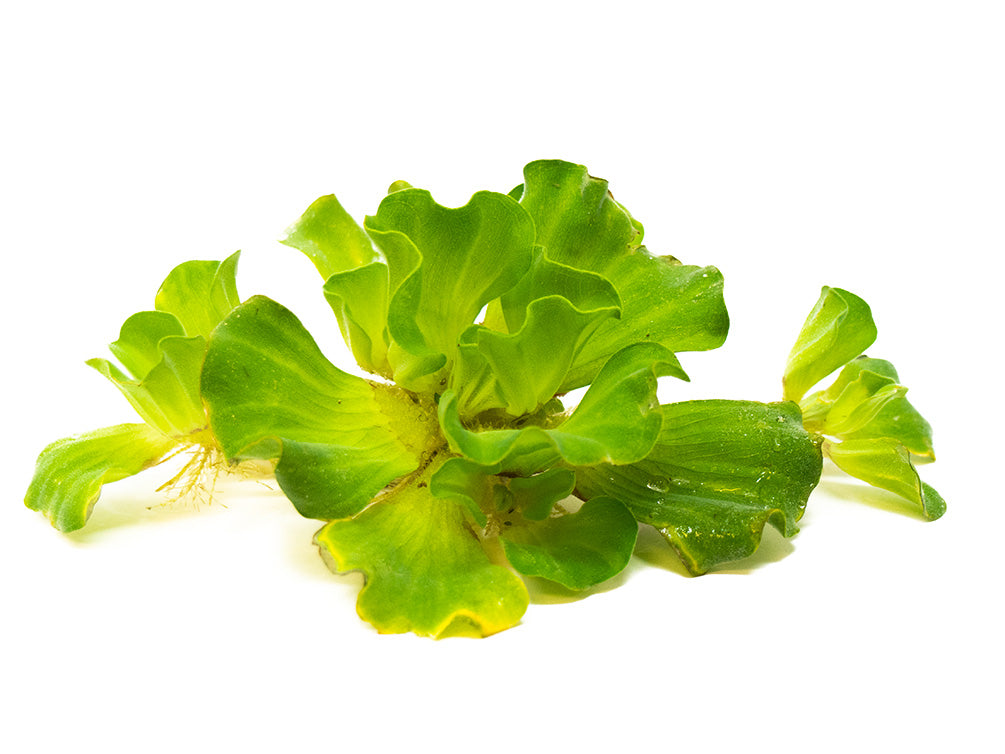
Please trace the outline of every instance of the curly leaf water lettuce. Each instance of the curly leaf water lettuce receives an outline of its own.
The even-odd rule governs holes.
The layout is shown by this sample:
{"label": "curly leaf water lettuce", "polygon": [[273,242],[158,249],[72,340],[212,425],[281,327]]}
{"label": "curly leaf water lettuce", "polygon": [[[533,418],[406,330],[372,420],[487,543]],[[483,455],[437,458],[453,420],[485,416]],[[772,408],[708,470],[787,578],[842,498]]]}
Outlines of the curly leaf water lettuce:
{"label": "curly leaf water lettuce", "polygon": [[155,295],[155,310],[136,313],[123,322],[118,339],[108,347],[119,363],[97,357],[86,362],[111,381],[122,393],[146,423],[116,425],[56,441],[41,451],[25,500],[27,507],[44,513],[58,530],[71,531],[85,526],[104,484],[123,479],[158,464],[173,452],[190,448],[197,453],[175,482],[189,474],[189,486],[199,483],[200,472],[211,464],[219,448],[209,428],[200,393],[200,374],[209,336],[218,322],[239,302],[236,284],[238,252],[223,261],[189,261],[174,268]]}
{"label": "curly leaf water lettuce", "polygon": [[[869,306],[860,298],[845,290],[825,287],[798,336],[785,370],[784,387],[787,398],[800,402],[806,428],[821,438],[823,453],[845,472],[876,487],[892,492],[909,501],[926,519],[935,520],[945,513],[946,503],[936,490],[921,480],[911,457],[935,460],[930,425],[905,398],[907,388],[901,385],[896,370],[890,362],[865,356],[861,353],[873,344],[878,333]],[[808,389],[840,368],[840,373],[830,386],[806,396]]]}
{"label": "curly leaf water lettuce", "polygon": [[[349,376],[326,361],[295,318],[275,303],[255,298],[235,310],[215,332],[206,361],[202,386],[213,428],[230,458],[275,458],[277,479],[302,514],[330,520],[315,539],[335,570],[362,570],[368,578],[358,611],[380,630],[442,635],[463,628],[485,635],[518,621],[527,601],[514,598],[513,583],[485,565],[501,558],[519,573],[581,591],[613,577],[629,562],[640,522],[683,533],[687,522],[645,511],[653,488],[643,465],[665,463],[656,448],[673,442],[656,394],[659,377],[688,379],[675,353],[721,346],[728,326],[719,271],[652,255],[641,244],[643,226],[612,198],[605,181],[590,177],[584,167],[552,160],[529,164],[521,187],[508,195],[481,190],[460,209],[442,207],[425,191],[397,182],[373,215],[356,225],[333,196],[318,199],[289,231],[285,243],[306,253],[324,278],[323,290],[347,342],[362,368],[398,386]],[[740,449],[752,457],[749,490],[712,495],[701,480],[679,485],[678,499],[744,511],[686,550],[701,567],[750,554],[768,520],[789,534],[819,474],[819,450],[797,420],[778,426],[774,409],[757,449]],[[725,428],[692,425],[693,442],[719,447]],[[639,483],[612,489],[591,471],[621,470]],[[560,395],[588,385],[579,405],[565,409]],[[775,456],[774,441],[793,446],[790,452]]]}
{"label": "curly leaf water lettuce", "polygon": [[[368,379],[348,373],[329,361],[291,310],[261,295],[239,303],[232,279],[237,256],[220,263],[187,263],[173,273],[156,298],[157,310],[130,318],[112,350],[122,367],[100,359],[91,363],[120,388],[147,423],[115,427],[55,444],[40,459],[28,501],[66,529],[81,524],[101,485],[156,463],[180,443],[204,443],[234,462],[261,460],[272,462],[278,484],[300,514],[324,522],[313,540],[333,571],[364,573],[357,613],[381,632],[435,636],[488,635],[518,624],[529,603],[528,583],[541,579],[575,593],[595,587],[626,569],[642,525],[657,529],[694,575],[755,552],[767,524],[792,537],[827,456],[851,474],[908,497],[934,518],[942,499],[916,477],[910,455],[932,456],[930,427],[908,403],[892,365],[860,356],[876,336],[869,307],[851,293],[827,288],[801,331],[784,374],[784,402],[708,400],[661,404],[656,394],[661,378],[689,380],[678,354],[716,348],[723,344],[729,325],[719,270],[652,254],[643,244],[643,227],[583,165],[545,159],[525,166],[522,184],[508,193],[479,191],[461,208],[442,207],[428,191],[397,180],[372,214],[357,223],[333,195],[313,202],[282,241],[313,261],[342,335]],[[832,386],[806,397],[816,382],[841,369]],[[577,405],[565,394],[584,387]]]}

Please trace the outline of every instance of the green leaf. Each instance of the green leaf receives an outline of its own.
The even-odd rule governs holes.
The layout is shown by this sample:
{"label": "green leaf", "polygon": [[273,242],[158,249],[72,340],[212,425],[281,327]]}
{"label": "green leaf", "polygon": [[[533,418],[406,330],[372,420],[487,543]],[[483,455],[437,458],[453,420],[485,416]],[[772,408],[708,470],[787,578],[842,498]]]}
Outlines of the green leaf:
{"label": "green leaf", "polygon": [[316,541],[331,567],[339,572],[359,570],[367,580],[358,598],[357,613],[383,633],[411,632],[434,637],[457,635],[487,636],[517,624],[530,602],[524,584],[511,570],[493,564],[467,521],[464,508],[452,501],[433,497],[424,482],[412,481],[399,487],[352,518],[331,522],[317,533]]}
{"label": "green leaf", "polygon": [[914,503],[928,520],[934,520],[942,516],[946,509],[945,501],[932,487],[922,481],[912,463],[909,452],[901,443],[889,438],[843,440],[839,443],[827,442],[824,447],[829,458],[845,472],[874,486],[894,493]]}
{"label": "green leaf", "polygon": [[614,286],[621,301],[621,317],[604,323],[584,347],[561,389],[569,390],[589,384],[610,354],[636,342],[656,342],[675,352],[718,348],[724,342],[728,328],[728,317],[722,295],[722,276],[716,268],[685,266],[672,257],[655,257],[642,246],[643,227],[610,195],[607,182],[590,176],[584,166],[550,160],[530,163],[524,170],[525,182],[520,201],[535,220],[537,245],[543,246],[551,261],[600,274]]}
{"label": "green leaf", "polygon": [[[934,450],[931,426],[904,396],[898,396],[886,403],[869,423],[860,429],[844,435],[844,439],[856,439],[891,438],[903,444],[911,453],[934,460]],[[855,370],[868,370],[886,377],[896,383],[900,381],[896,370],[890,361],[865,357],[860,357],[849,364],[846,368],[853,375]]]}
{"label": "green leaf", "polygon": [[440,382],[453,359],[458,337],[473,321],[484,306],[512,287],[530,267],[534,238],[534,224],[519,204],[507,196],[484,191],[476,193],[463,208],[449,209],[436,204],[428,192],[417,189],[405,189],[385,196],[375,216],[365,218],[365,228],[388,258],[391,295],[388,312],[388,329],[394,342],[389,353],[396,383],[409,389],[441,391]]}
{"label": "green leaf", "polygon": [[329,280],[333,274],[366,266],[379,261],[379,255],[365,232],[349,215],[334,195],[326,195],[314,201],[297,222],[288,229],[282,243],[299,250],[309,257],[325,281]]}
{"label": "green leaf", "polygon": [[562,296],[550,296],[532,301],[520,330],[510,335],[476,325],[467,329],[460,338],[457,362],[449,385],[458,392],[462,416],[472,416],[489,409],[502,408],[515,417],[534,412],[558,392],[577,353],[603,321],[618,314],[617,308],[609,307],[583,312]]}
{"label": "green leaf", "polygon": [[156,311],[141,311],[128,318],[121,327],[119,339],[109,345],[109,349],[118,360],[135,379],[142,380],[163,357],[159,345],[164,338],[171,336],[185,336],[184,328],[179,320],[172,314]]}
{"label": "green leaf", "polygon": [[174,268],[163,282],[155,298],[156,311],[145,311],[132,315],[123,323],[117,340],[108,346],[126,371],[107,359],[95,358],[86,362],[110,380],[123,394],[147,424],[123,424],[55,442],[43,451],[25,501],[29,507],[45,512],[57,527],[67,531],[83,527],[103,484],[132,475],[160,461],[166,452],[179,443],[197,445],[210,452],[215,449],[215,441],[207,431],[207,420],[200,393],[200,376],[208,334],[238,301],[235,278],[239,252],[222,261],[189,261]]}
{"label": "green leaf", "polygon": [[388,304],[388,270],[386,264],[375,262],[361,267],[334,274],[325,282],[324,294],[336,316],[344,339],[351,349],[358,364],[369,372],[390,378],[392,370],[388,362],[388,337],[387,330]]}
{"label": "green leaf", "polygon": [[904,395],[908,391],[905,387],[890,383],[887,379],[868,371],[863,371],[858,378],[849,384],[834,402],[827,416],[824,428],[826,434],[841,436],[862,428],[868,424],[888,402]]}
{"label": "green leaf", "polygon": [[638,524],[625,506],[617,500],[599,497],[583,504],[579,512],[503,528],[499,535],[506,557],[516,570],[526,575],[544,578],[574,590],[582,590],[603,582],[621,572],[630,561],[638,533]]}
{"label": "green leaf", "polygon": [[85,362],[110,380],[123,394],[141,417],[149,424],[163,433],[180,439],[202,431],[207,424],[199,388],[200,372],[206,348],[206,340],[201,336],[188,337],[168,336],[161,339],[156,346],[161,358],[142,379],[132,379],[108,360],[97,358]]}
{"label": "green leaf", "polygon": [[513,496],[513,506],[528,521],[538,521],[546,519],[552,511],[554,505],[572,494],[575,484],[575,473],[569,469],[556,468],[528,477],[514,477],[509,480],[509,489]]}
{"label": "green leaf", "polygon": [[[404,429],[392,429],[391,419],[382,410],[377,387],[334,366],[323,354],[297,317],[269,298],[257,296],[240,306],[217,328],[210,342],[203,371],[202,388],[214,434],[229,459],[277,459],[276,480],[302,516],[321,519],[338,518],[357,513],[385,485],[417,468],[421,449],[405,446]],[[428,436],[430,430],[417,419],[411,430],[418,436]],[[433,427],[431,415],[425,418]]]}
{"label": "green leaf", "polygon": [[585,166],[556,160],[540,160],[528,164],[524,169],[524,186],[520,202],[533,218],[536,229],[536,243],[544,247],[551,260],[577,268],[602,273],[614,261],[640,245],[642,240],[642,228],[610,194],[607,181],[589,175]]}
{"label": "green leaf", "polygon": [[616,316],[620,316],[621,300],[616,290],[609,280],[601,275],[552,261],[542,247],[536,247],[530,268],[520,281],[499,299],[500,311],[504,324],[501,330],[515,332],[522,328],[528,315],[530,306],[538,299],[555,296],[566,298],[577,310],[585,312],[617,310]]}
{"label": "green leaf", "polygon": [[529,477],[508,477],[496,476],[501,467],[485,467],[467,459],[454,456],[444,462],[431,478],[430,489],[434,497],[452,500],[466,506],[478,525],[486,528],[490,515],[494,516],[501,511],[517,514],[528,521],[539,521],[548,517],[555,504],[571,495],[575,482],[575,474],[569,469],[555,468]]}
{"label": "green leaf", "polygon": [[367,234],[348,214],[333,195],[318,198],[288,231],[282,243],[300,250],[309,257],[325,280],[324,293],[336,316],[344,339],[351,349],[358,364],[368,371],[388,377],[392,374],[387,359],[388,340],[387,327],[389,288],[388,270]]}
{"label": "green leaf", "polygon": [[173,314],[181,323],[186,334],[190,336],[199,335],[208,339],[214,328],[240,301],[236,287],[236,269],[240,253],[237,252],[221,262],[213,261],[189,261],[175,267],[163,282],[155,297],[155,310]]}
{"label": "green leaf", "polygon": [[593,337],[586,342],[562,387],[566,391],[589,383],[602,365],[607,355],[635,342],[656,342],[674,352],[716,349],[724,343],[729,328],[729,320],[723,297],[723,277],[715,267],[699,267],[683,265],[673,257],[654,257],[643,248],[619,258],[603,273],[616,287],[622,303],[620,319],[604,321]]}
{"label": "green leaf", "polygon": [[670,374],[681,376],[683,372],[673,354],[656,344],[637,344],[621,351],[611,357],[570,417],[553,428],[532,427],[472,430],[464,426],[459,416],[457,394],[450,390],[441,397],[438,416],[442,430],[453,451],[483,466],[498,466],[500,470],[528,476],[551,465],[560,459],[575,466],[603,463],[631,463],[645,457],[659,434],[662,418],[656,395],[657,377]]}
{"label": "green leaf", "polygon": [[176,444],[174,440],[145,424],[122,424],[59,440],[46,447],[39,456],[34,474],[25,498],[26,506],[47,516],[55,528],[65,532],[81,529],[88,519],[104,485],[136,474],[158,463]]}
{"label": "green leaf", "polygon": [[801,405],[804,416],[804,425],[809,430],[840,437],[868,426],[888,402],[903,397],[907,389],[888,377],[861,367],[856,360],[844,368],[840,375],[830,387],[805,399]]}
{"label": "green leaf", "polygon": [[864,352],[875,340],[877,332],[868,304],[850,292],[824,286],[820,297],[805,322],[789,355],[783,378],[783,394],[785,399],[798,402],[813,385]]}
{"label": "green leaf", "polygon": [[577,470],[577,493],[584,497],[609,496],[624,502],[638,521],[652,525],[663,533],[692,574],[702,574],[718,564],[748,556],[757,549],[765,523],[770,523],[786,536],[793,536],[809,495],[819,480],[822,462],[820,450],[802,426],[799,408],[793,403],[762,404],[757,402],[709,400],[663,405],[664,426],[652,451],[643,461],[626,466],[605,465]]}
{"label": "green leaf", "polygon": [[490,508],[490,503],[494,498],[494,489],[498,484],[494,471],[488,470],[466,459],[453,457],[445,461],[431,477],[429,484],[431,494],[437,498],[452,500],[466,507],[478,526],[485,527],[488,521],[486,510]]}
{"label": "green leaf", "polygon": [[155,299],[156,311],[138,312],[124,321],[118,340],[108,346],[129,374],[110,361],[98,357],[86,362],[115,384],[145,421],[162,432],[177,438],[188,437],[204,430],[207,424],[199,388],[200,374],[208,336],[221,319],[239,302],[235,279],[239,251],[223,261],[189,261],[175,267],[161,285]]}
{"label": "green leaf", "polygon": [[388,194],[393,193],[397,191],[413,188],[413,186],[407,181],[399,179],[391,183],[387,191]]}

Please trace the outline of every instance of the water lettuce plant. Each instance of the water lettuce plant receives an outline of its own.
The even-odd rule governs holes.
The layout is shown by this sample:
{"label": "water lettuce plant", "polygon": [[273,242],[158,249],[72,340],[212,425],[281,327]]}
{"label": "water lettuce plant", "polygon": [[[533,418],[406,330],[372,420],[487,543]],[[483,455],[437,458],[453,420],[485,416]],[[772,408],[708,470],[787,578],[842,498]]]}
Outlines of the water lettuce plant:
{"label": "water lettuce plant", "polygon": [[108,378],[122,393],[145,422],[115,425],[59,440],[46,447],[40,455],[25,500],[27,506],[46,515],[55,527],[65,532],[79,529],[87,522],[104,484],[117,481],[159,464],[181,451],[191,451],[189,462],[163,487],[176,487],[181,495],[199,490],[204,474],[215,467],[222,455],[209,427],[199,387],[202,364],[212,330],[239,302],[235,279],[239,252],[221,262],[189,261],[174,268],[156,293],[154,310],[135,313],[123,323],[118,339],[108,347],[120,364],[96,357],[86,363]]}
{"label": "water lettuce plant", "polygon": [[[676,354],[719,348],[729,330],[721,273],[647,251],[641,224],[581,165],[547,159],[526,165],[523,183],[508,193],[478,191],[463,208],[441,207],[429,192],[397,181],[372,215],[358,224],[332,195],[318,199],[289,230],[284,243],[307,254],[323,278],[322,289],[352,354],[370,379],[351,374],[331,363],[293,312],[263,295],[239,301],[234,283],[236,254],[221,263],[189,262],[173,271],[156,297],[156,310],[129,318],[112,350],[129,374],[104,360],[90,362],[120,388],[146,421],[60,441],[43,450],[26,501],[64,531],[82,527],[102,485],[157,463],[178,446],[197,446],[230,462],[269,461],[279,487],[301,515],[324,522],[314,541],[332,570],[365,574],[357,613],[381,632],[484,636],[517,624],[529,604],[526,578],[543,579],[579,592],[621,573],[632,557],[640,525],[657,528],[693,575],[755,552],[767,523],[792,537],[827,456],[850,475],[903,496],[929,519],[945,511],[941,497],[919,479],[912,457],[933,457],[930,427],[908,402],[892,364],[862,355],[877,336],[869,307],[848,291],[825,287],[789,355],[781,402],[706,400],[660,404],[656,389],[661,378],[689,379]],[[817,392],[808,391],[839,369],[835,383]],[[562,400],[577,388],[583,397],[572,406]]]}

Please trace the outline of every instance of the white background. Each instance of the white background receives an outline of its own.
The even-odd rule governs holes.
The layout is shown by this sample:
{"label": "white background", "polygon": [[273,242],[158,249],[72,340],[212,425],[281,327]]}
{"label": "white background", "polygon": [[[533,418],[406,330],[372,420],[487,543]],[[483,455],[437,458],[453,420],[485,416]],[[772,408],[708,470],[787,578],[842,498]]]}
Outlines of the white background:
{"label": "white background", "polygon": [[[5,372],[3,500],[0,506],[0,746],[7,751],[387,751],[397,748],[503,751],[545,750],[1000,751],[1003,663],[1000,367],[1005,135],[1003,7],[995,2],[492,3],[286,3],[272,12],[255,4],[96,2],[12,4],[0,13],[0,201]],[[134,419],[122,396],[82,362],[104,353],[126,315],[148,307],[163,276],[178,262],[244,250],[238,280],[242,294],[267,293],[298,313],[334,360],[345,359],[313,266],[275,240],[315,197],[334,192],[357,218],[373,211],[389,183],[403,177],[454,206],[482,188],[506,191],[520,181],[522,164],[545,156],[584,162],[646,226],[649,249],[723,270],[733,326],[724,349],[681,357],[694,382],[663,386],[665,400],[707,397],[778,399],[780,372],[793,338],[823,283],[852,289],[871,303],[881,336],[869,354],[891,359],[935,430],[939,461],[921,472],[947,499],[950,512],[934,524],[903,513],[895,498],[858,489],[828,471],[792,541],[769,532],[759,555],[699,579],[687,578],[660,539],[645,535],[627,573],[578,601],[538,591],[521,625],[484,641],[380,637],[353,611],[360,579],[330,575],[310,543],[317,523],[301,519],[281,495],[257,484],[229,485],[222,504],[199,510],[164,506],[153,490],[171,474],[162,468],[109,487],[84,531],[62,536],[21,503],[38,450],[57,437]]]}

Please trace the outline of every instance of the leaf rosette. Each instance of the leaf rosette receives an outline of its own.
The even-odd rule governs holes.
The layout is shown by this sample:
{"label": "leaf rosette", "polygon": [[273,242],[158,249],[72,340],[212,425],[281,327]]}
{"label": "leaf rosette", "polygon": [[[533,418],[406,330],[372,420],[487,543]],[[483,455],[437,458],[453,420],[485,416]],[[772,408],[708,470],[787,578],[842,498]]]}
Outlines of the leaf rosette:
{"label": "leaf rosette", "polygon": [[239,251],[222,261],[188,261],[174,268],[157,291],[154,310],[135,313],[123,323],[118,339],[108,346],[118,363],[98,357],[86,363],[109,379],[121,392],[145,422],[108,427],[58,440],[42,450],[24,501],[28,507],[46,515],[57,529],[70,532],[85,526],[104,485],[137,474],[183,449],[194,450],[193,458],[168,485],[178,484],[183,493],[202,483],[201,473],[214,462],[219,447],[210,431],[200,392],[200,375],[209,337],[216,325],[240,302],[235,282]]}
{"label": "leaf rosette", "polygon": [[[238,307],[215,329],[201,383],[214,432],[228,457],[274,459],[277,481],[302,514],[327,521],[315,539],[333,570],[362,570],[367,580],[358,602],[359,614],[382,632],[486,635],[518,622],[527,604],[526,589],[514,573],[581,592],[617,575],[631,559],[640,522],[660,529],[696,572],[752,552],[767,522],[792,535],[806,497],[819,476],[820,450],[799,422],[795,405],[723,404],[661,406],[656,393],[660,377],[688,378],[676,354],[721,346],[729,328],[719,271],[653,255],[642,244],[643,226],[613,199],[606,183],[571,162],[539,161],[526,166],[523,184],[508,194],[480,191],[462,208],[442,207],[425,191],[397,181],[374,213],[358,225],[332,195],[314,201],[283,242],[307,254],[324,279],[323,292],[357,361],[374,379],[350,375],[329,362],[291,311],[259,296]],[[758,430],[756,439],[730,445],[745,461],[743,470],[727,470],[725,460],[705,458],[739,420]],[[652,480],[672,478],[673,494],[653,502]],[[586,388],[578,405],[565,409],[561,396],[575,388]],[[685,436],[666,421],[691,416]],[[685,535],[715,520],[709,536]],[[689,452],[691,475],[677,476]]]}
{"label": "leaf rosette", "polygon": [[[66,531],[83,526],[103,484],[137,473],[184,448],[197,448],[197,458],[269,462],[282,491],[301,515],[324,522],[314,540],[332,571],[364,574],[357,612],[380,632],[444,636],[493,634],[521,621],[534,579],[582,594],[621,573],[631,560],[640,526],[655,527],[694,575],[753,554],[768,526],[793,536],[826,457],[852,475],[905,497],[930,519],[940,516],[945,503],[917,474],[912,458],[933,457],[930,426],[909,403],[891,363],[862,356],[877,334],[867,303],[846,291],[826,287],[800,333],[784,371],[782,403],[708,400],[660,404],[657,393],[661,378],[689,379],[677,354],[722,346],[729,326],[720,271],[653,254],[643,244],[644,228],[583,165],[544,159],[525,166],[522,183],[510,192],[478,191],[463,207],[443,207],[426,191],[397,180],[374,212],[358,224],[333,195],[318,198],[288,231],[284,243],[303,252],[315,265],[344,340],[368,379],[332,364],[293,311],[262,295],[239,301],[235,281],[237,253],[222,262],[188,262],[173,270],[155,297],[155,310],[130,316],[110,350],[115,358],[87,362],[114,383],[144,420],[57,441],[43,451],[25,501]],[[832,385],[810,394],[819,381],[839,371]]]}
{"label": "leaf rosette", "polygon": [[[807,429],[820,437],[824,453],[839,468],[854,477],[904,498],[926,519],[935,520],[945,513],[945,501],[935,489],[921,480],[914,462],[934,459],[931,426],[904,396],[908,389],[901,384],[896,370],[890,362],[861,355],[874,343],[877,333],[869,305],[856,295],[841,289],[825,287],[803,326],[789,357],[783,381],[785,396],[800,403]],[[809,390],[838,369],[842,370],[830,386],[807,395]]]}

